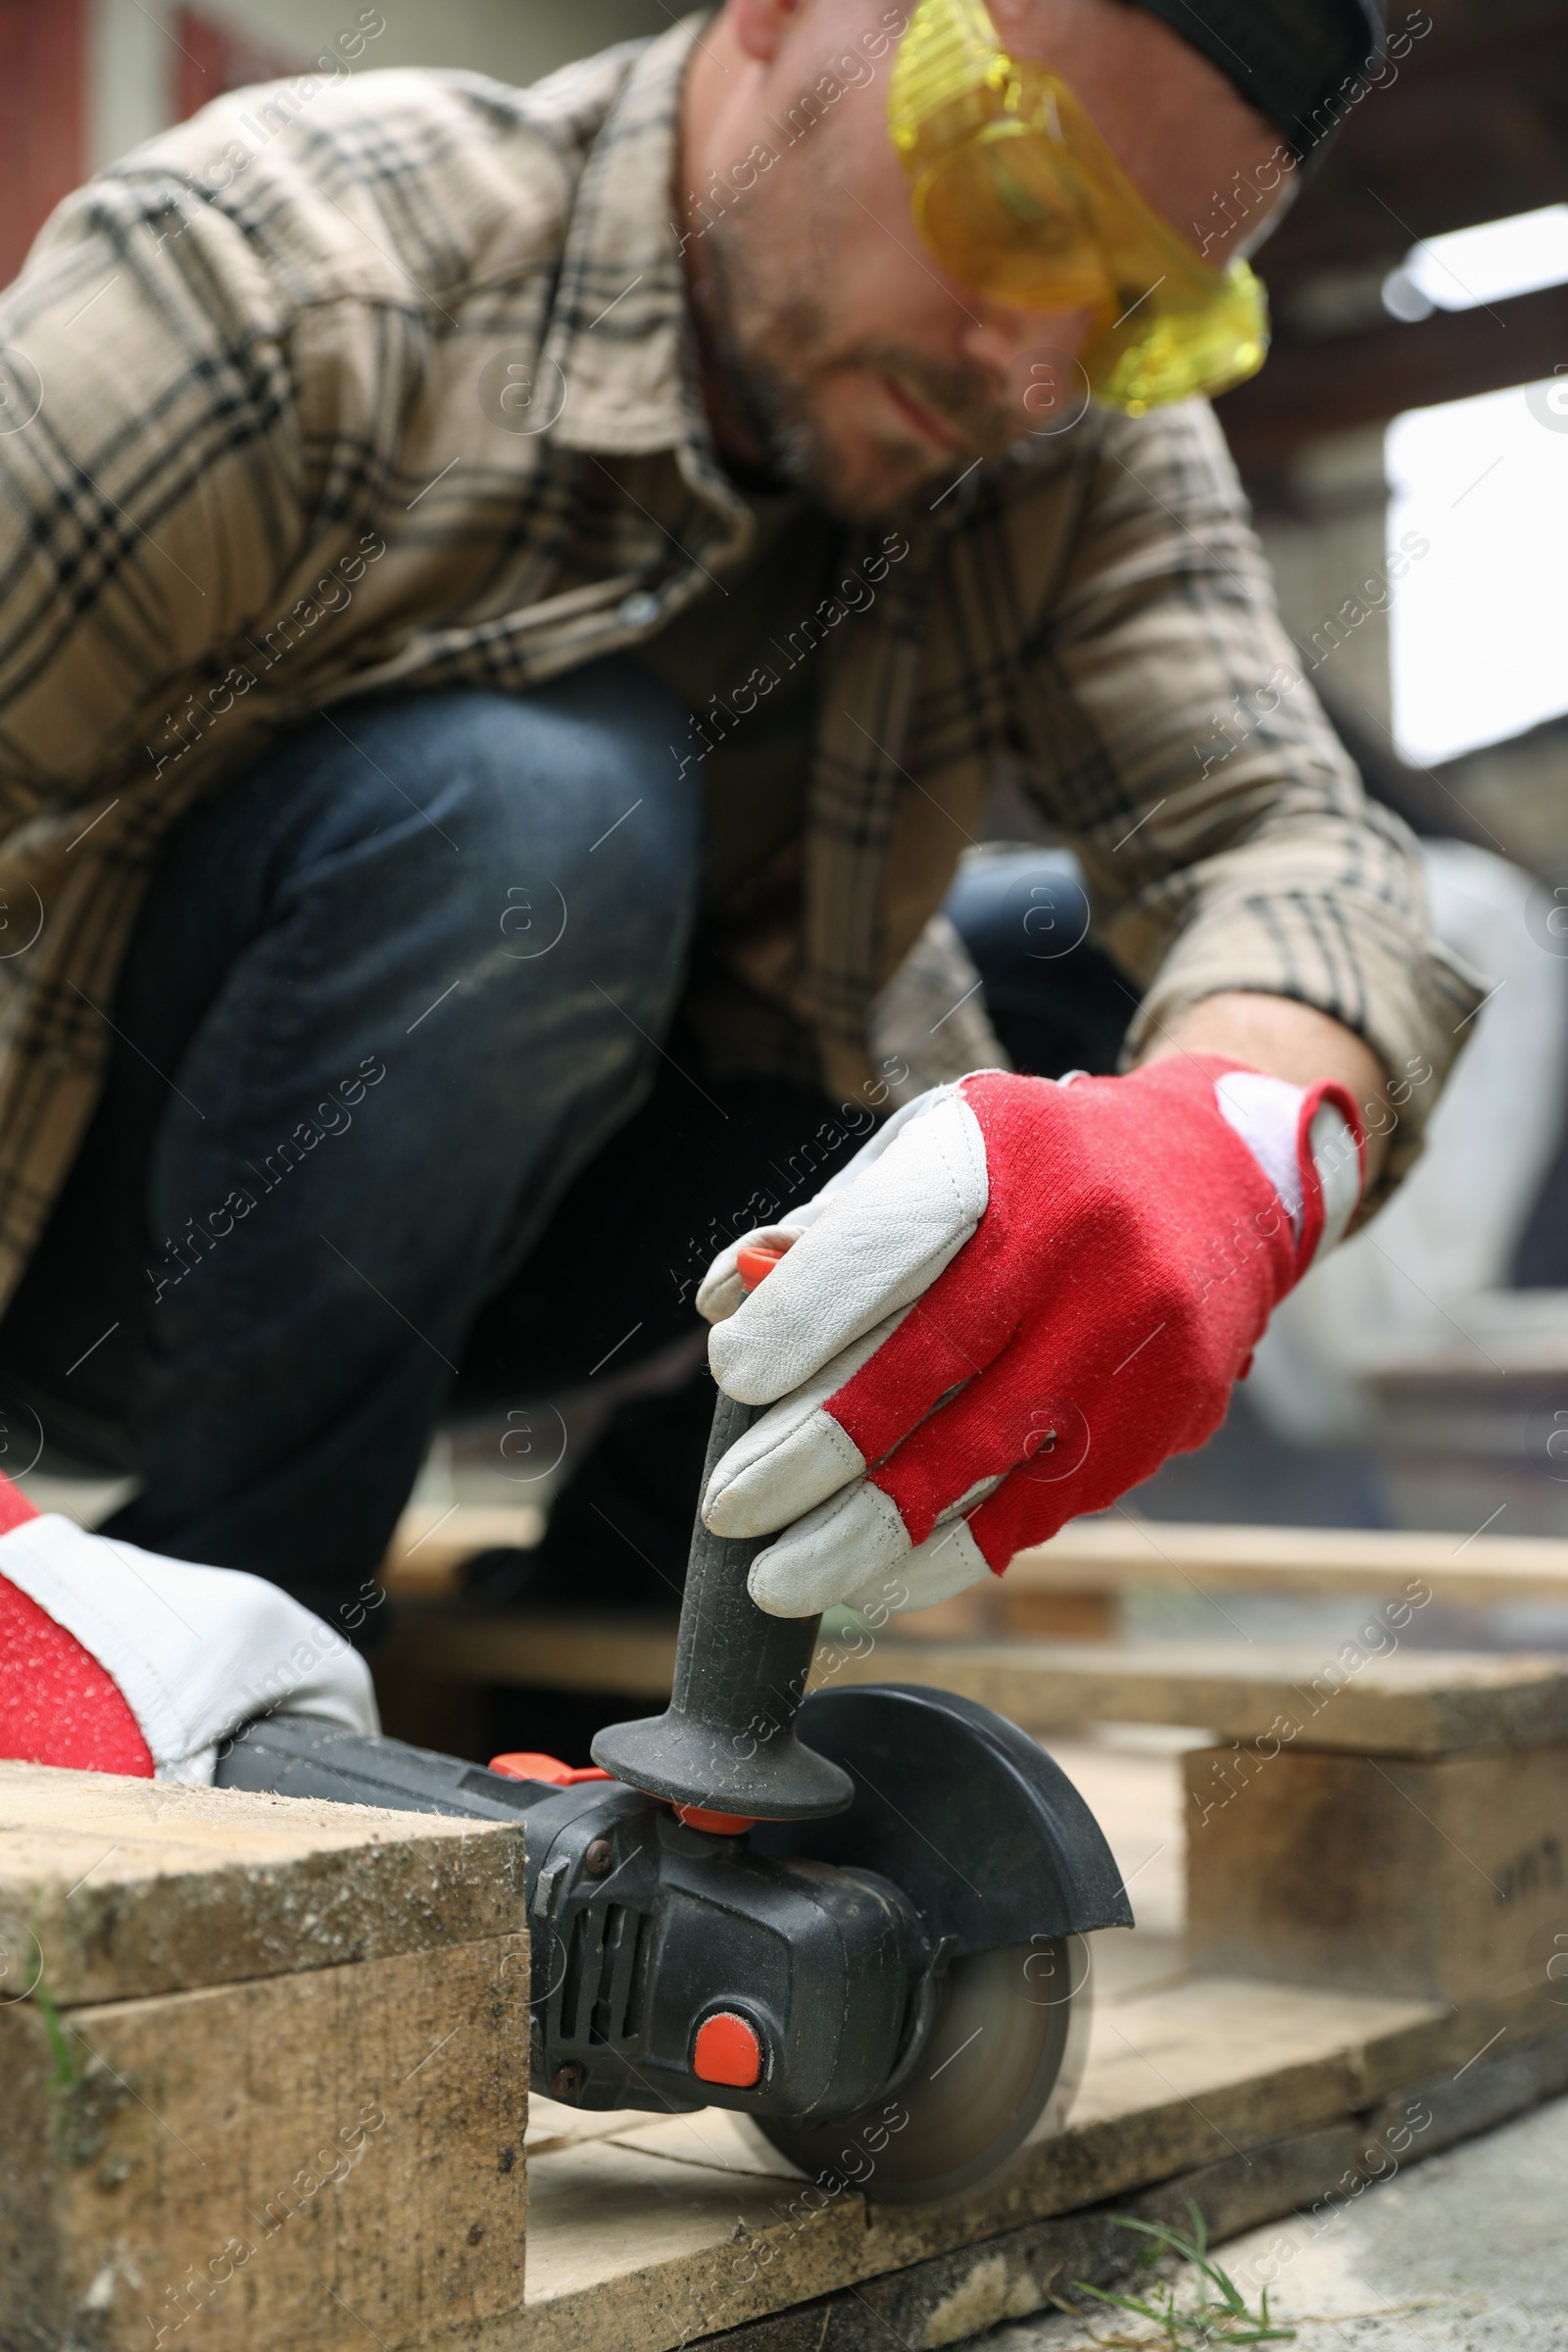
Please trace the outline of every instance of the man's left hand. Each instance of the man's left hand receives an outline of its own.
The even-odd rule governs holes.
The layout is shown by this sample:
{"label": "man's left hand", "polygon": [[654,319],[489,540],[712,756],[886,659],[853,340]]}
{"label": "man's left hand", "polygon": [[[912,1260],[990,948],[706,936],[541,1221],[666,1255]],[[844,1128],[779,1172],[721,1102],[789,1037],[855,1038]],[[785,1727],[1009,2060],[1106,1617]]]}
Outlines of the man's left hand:
{"label": "man's left hand", "polygon": [[[1179,1053],[1124,1076],[1053,1081],[985,1071],[930,1092],[898,1115],[813,1201],[721,1254],[700,1292],[714,1377],[729,1396],[768,1408],[717,1464],[703,1501],[705,1521],[721,1536],[777,1535],[751,1569],[752,1597],[772,1615],[810,1615],[833,1605],[925,1607],[983,1578],[1079,1514],[1104,1508],[1175,1452],[1198,1447],[1216,1430],[1274,1306],[1355,1212],[1365,1162],[1354,1102],[1337,1083],[1304,1089],[1213,1055]],[[740,1254],[759,1243],[786,1251],[761,1287],[747,1295]]]}

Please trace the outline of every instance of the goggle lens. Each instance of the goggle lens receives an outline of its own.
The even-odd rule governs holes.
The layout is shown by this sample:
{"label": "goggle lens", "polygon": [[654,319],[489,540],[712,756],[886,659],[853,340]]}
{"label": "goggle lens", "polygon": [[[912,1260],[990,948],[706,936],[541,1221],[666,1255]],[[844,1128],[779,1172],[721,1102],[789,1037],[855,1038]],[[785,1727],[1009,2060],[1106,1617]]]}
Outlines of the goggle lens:
{"label": "goggle lens", "polygon": [[1080,356],[1095,398],[1132,414],[1200,392],[1213,393],[1255,372],[1267,355],[1268,331],[1264,291],[1244,261],[1221,272],[1210,266],[1142,198],[1066,86],[1041,66],[1015,62],[1002,49],[982,0],[920,0],[896,60],[888,103],[889,129],[911,182],[914,217],[922,239],[951,274],[989,300],[1043,312],[1093,312],[1094,322]]}

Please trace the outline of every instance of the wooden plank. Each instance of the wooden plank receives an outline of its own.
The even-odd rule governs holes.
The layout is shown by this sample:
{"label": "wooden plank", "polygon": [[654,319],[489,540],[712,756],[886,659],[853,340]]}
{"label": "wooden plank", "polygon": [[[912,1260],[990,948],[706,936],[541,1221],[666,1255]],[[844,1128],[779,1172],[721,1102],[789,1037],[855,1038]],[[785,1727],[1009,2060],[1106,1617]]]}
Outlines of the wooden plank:
{"label": "wooden plank", "polygon": [[[1120,1595],[1115,1590],[1096,1589],[1090,1585],[1075,1586],[1054,1580],[1049,1586],[1032,1590],[1017,1587],[985,1595],[992,1605],[992,1630],[1052,1641],[1067,1640],[1105,1642],[1116,1639],[1120,1624]],[[901,1634],[915,1628],[901,1626]]]}
{"label": "wooden plank", "polygon": [[1324,434],[1384,422],[1407,408],[1472,396],[1548,377],[1568,343],[1568,292],[1558,286],[1459,312],[1440,311],[1415,324],[1393,321],[1318,343],[1280,344],[1261,373],[1220,398],[1215,407],[1243,473],[1275,470],[1304,442]]}
{"label": "wooden plank", "polygon": [[[1258,1643],[1041,1644],[911,1644],[886,1641],[844,1663],[847,1680],[920,1682],[972,1697],[1032,1732],[1097,1721],[1205,1726],[1225,1738],[1250,1741],[1278,1736],[1287,1724],[1308,1744],[1365,1753],[1435,1754],[1472,1747],[1568,1739],[1568,1658],[1428,1652],[1373,1657],[1348,1644],[1327,1660],[1320,1651]],[[819,1653],[815,1680],[830,1680],[830,1662]]]}
{"label": "wooden plank", "polygon": [[[1098,2006],[1080,2103],[1066,2132],[1033,2150],[1017,2173],[986,2197],[936,2209],[883,2208],[852,2191],[837,2199],[782,2175],[730,2116],[593,2118],[573,2119],[537,2101],[552,2140],[531,2161],[530,2278],[524,2310],[476,2332],[481,2352],[662,2352],[706,2335],[790,2352],[796,2337],[765,2325],[770,2315],[844,2294],[893,2321],[911,2310],[909,2279],[926,2278],[920,2326],[900,2329],[913,2352],[1035,2307],[1016,2265],[981,2271],[1005,2243],[1044,2245],[1041,2229],[1161,2181],[1170,2185],[1231,2165],[1237,2228],[1268,2216],[1240,2196],[1247,2180],[1266,2195],[1267,2151],[1297,2133],[1318,2149],[1315,2170],[1276,2161],[1271,2174],[1287,2204],[1327,2192],[1370,2156],[1375,2170],[1387,2164],[1358,2120],[1370,2109],[1396,2121],[1409,2084],[1450,2076],[1501,2028],[1520,2066],[1501,2099],[1514,2112],[1568,2077],[1565,2015],[1534,1993],[1460,2007],[1227,1980],[1196,1979]],[[1498,2120],[1496,2095],[1473,2128]]]}
{"label": "wooden plank", "polygon": [[5,1764],[0,1770],[0,2069],[7,2089],[0,2146],[0,2343],[21,2352],[73,2343],[117,2352],[178,2340],[195,2352],[332,2352],[363,2329],[396,2352],[518,2309],[523,2291],[529,1979],[519,1896],[522,1830]]}
{"label": "wooden plank", "polygon": [[[1004,1580],[960,1597],[971,1606],[993,1597],[1003,1614],[996,1622],[1011,1622],[1010,1603],[1034,1597],[1160,1590],[1214,1592],[1245,1590],[1404,1597],[1412,1582],[1441,1602],[1476,1606],[1515,1599],[1568,1602],[1568,1540],[1486,1535],[1467,1539],[1447,1531],[1406,1532],[1158,1522],[1117,1512],[1072,1522],[1049,1544],[1017,1555]],[[533,1507],[462,1506],[450,1511],[424,1506],[404,1513],[382,1575],[390,1592],[408,1600],[446,1598],[463,1562],[484,1548],[535,1544],[542,1531],[542,1515]]]}
{"label": "wooden plank", "polygon": [[[1360,2188],[1526,2111],[1568,2087],[1567,2029],[1514,2054],[1482,2059],[1455,2083],[1448,2072],[1406,2086],[1362,2121],[1332,2124],[1248,2147],[1115,2201],[1114,2212],[1188,2228],[1190,2202],[1199,2205],[1214,2245],[1280,2216],[1323,2211]],[[933,2352],[971,2331],[1046,2309],[1056,2295],[1073,2302],[1072,2281],[1108,2286],[1135,2269],[1135,2241],[1114,2224],[1111,2205],[1102,2203],[1076,2214],[1022,2227],[707,2340],[713,2352],[886,2352],[890,2335],[908,2352]]]}
{"label": "wooden plank", "polygon": [[[1306,1744],[1370,1754],[1437,1754],[1470,1747],[1568,1740],[1568,1659],[1406,1651],[1377,1658],[1346,1644],[1335,1656],[1260,1643],[1119,1645],[914,1642],[866,1635],[862,1648],[826,1642],[818,1650],[812,1685],[900,1681],[945,1689],[984,1703],[1031,1732],[1111,1721],[1199,1727],[1248,1742],[1280,1736],[1283,1722]],[[674,1632],[666,1622],[431,1610],[408,1616],[401,1634],[434,1677],[479,1684],[513,1684],[618,1693],[646,1704],[667,1697],[674,1655]]]}
{"label": "wooden plank", "polygon": [[526,1938],[502,1937],[249,1983],[42,2013],[34,2000],[0,2007],[0,2049],[7,2086],[5,2146],[0,2156],[0,2254],[7,2344],[91,2342],[95,2352],[141,2352],[175,2335],[196,2352],[334,2352],[365,2328],[389,2347],[419,2345],[519,2306],[523,2287],[527,2015]]}
{"label": "wooden plank", "polygon": [[1204,1970],[1462,2000],[1526,1974],[1537,1945],[1568,1926],[1568,1746],[1543,1746],[1418,1759],[1295,1751],[1194,1750],[1182,1758],[1188,1788],[1188,1935],[1194,1965]]}
{"label": "wooden plank", "polygon": [[383,1586],[397,1598],[419,1599],[444,1597],[456,1590],[462,1565],[482,1551],[501,1548],[530,1548],[540,1542],[546,1520],[537,1505],[458,1505],[453,1506],[412,1505],[401,1516],[380,1573]]}
{"label": "wooden plank", "polygon": [[1088,1590],[1264,1591],[1413,1598],[1418,1607],[1427,1603],[1405,1590],[1413,1583],[1444,1603],[1480,1604],[1518,1599],[1568,1602],[1568,1540],[1436,1533],[1153,1522],[1118,1512],[1073,1522],[1049,1544],[1018,1555],[1000,1584],[1002,1594]]}
{"label": "wooden plank", "polygon": [[59,2004],[120,1999],[325,1967],[491,1937],[515,1928],[522,1896],[522,1828],[0,1762],[0,1995],[29,1985],[46,1963],[48,1989]]}

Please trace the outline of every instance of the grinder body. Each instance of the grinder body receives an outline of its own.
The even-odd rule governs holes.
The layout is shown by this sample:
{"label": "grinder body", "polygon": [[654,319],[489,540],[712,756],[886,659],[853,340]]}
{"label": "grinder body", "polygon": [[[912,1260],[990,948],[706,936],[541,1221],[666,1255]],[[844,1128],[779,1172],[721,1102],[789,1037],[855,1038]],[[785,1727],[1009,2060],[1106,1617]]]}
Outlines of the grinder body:
{"label": "grinder body", "polygon": [[[887,1685],[805,1693],[819,1621],[771,1619],[750,1601],[745,1579],[760,1543],[714,1538],[698,1517],[683,1603],[671,1705],[664,1715],[601,1731],[592,1746],[599,1772],[533,1782],[300,1716],[262,1718],[226,1745],[219,1784],[525,1825],[524,1907],[531,1937],[530,2077],[538,2092],[586,2108],[676,2112],[717,2103],[751,2117],[772,2146],[821,2180],[864,2179],[888,2202],[966,2192],[1004,2167],[1032,2132],[1061,2116],[1087,1972],[1082,1934],[1133,1921],[1116,1866],[1088,1807],[1052,1758],[1004,1718],[948,1692]],[[708,1470],[753,1418],[749,1408],[719,1396]]]}
{"label": "grinder body", "polygon": [[[252,1726],[230,1744],[218,1769],[220,1785],[524,1824],[525,1914],[531,1937],[531,2078],[537,2091],[587,2108],[678,2111],[717,2103],[779,2116],[843,2114],[868,2101],[893,2075],[907,2033],[910,1989],[927,1972],[932,1946],[915,1906],[895,1885],[871,1870],[751,1852],[744,1838],[718,1838],[681,1825],[667,1804],[602,1778],[566,1787],[521,1781],[388,1739],[369,1740],[308,1717],[278,1716]],[[696,2074],[697,2035],[713,2015],[736,2015],[752,2028],[760,2061],[756,2082],[736,2085]]]}

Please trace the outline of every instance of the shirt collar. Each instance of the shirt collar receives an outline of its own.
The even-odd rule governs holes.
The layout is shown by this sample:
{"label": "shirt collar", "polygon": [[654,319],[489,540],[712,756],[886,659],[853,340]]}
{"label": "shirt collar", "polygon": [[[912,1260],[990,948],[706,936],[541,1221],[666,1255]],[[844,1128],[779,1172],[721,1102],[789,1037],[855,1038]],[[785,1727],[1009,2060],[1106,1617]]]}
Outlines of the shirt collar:
{"label": "shirt collar", "polygon": [[542,353],[542,367],[560,368],[565,398],[550,438],[560,447],[635,455],[683,448],[702,453],[718,472],[688,359],[690,330],[675,211],[680,97],[686,64],[707,18],[706,12],[682,20],[637,55],[590,149],[578,182],[562,257],[561,273]]}

